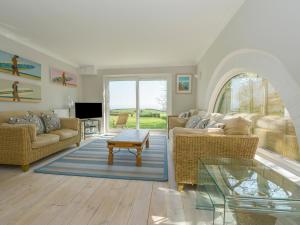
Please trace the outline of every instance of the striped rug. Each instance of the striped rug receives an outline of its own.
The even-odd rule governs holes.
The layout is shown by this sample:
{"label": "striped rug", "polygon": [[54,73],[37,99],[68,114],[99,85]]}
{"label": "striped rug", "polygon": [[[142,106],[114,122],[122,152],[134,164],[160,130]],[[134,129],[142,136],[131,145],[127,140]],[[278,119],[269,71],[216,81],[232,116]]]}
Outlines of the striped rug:
{"label": "striped rug", "polygon": [[[157,181],[168,181],[167,154],[167,141],[165,136],[150,136],[150,148],[145,148],[142,152],[142,167],[136,167],[135,162],[135,156],[126,149],[120,149],[120,151],[114,154],[114,161],[113,165],[108,165],[107,162],[108,152],[106,140],[107,140],[113,136],[103,136],[98,139],[91,142],[71,152],[66,154],[55,160],[35,170],[35,172],[41,173],[65,175],[94,177],[118,179],[138,180]],[[133,152],[136,150],[129,149]],[[119,149],[114,149],[115,151]]]}

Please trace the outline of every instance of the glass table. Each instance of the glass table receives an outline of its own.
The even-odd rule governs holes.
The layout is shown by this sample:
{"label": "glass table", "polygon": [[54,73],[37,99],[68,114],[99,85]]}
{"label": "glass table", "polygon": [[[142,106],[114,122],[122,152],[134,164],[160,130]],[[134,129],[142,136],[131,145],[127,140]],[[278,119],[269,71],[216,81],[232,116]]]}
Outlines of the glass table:
{"label": "glass table", "polygon": [[208,210],[212,211],[214,224],[243,224],[268,225],[275,224],[278,217],[281,214],[292,216],[300,216],[300,190],[299,186],[268,167],[254,160],[242,160],[223,158],[213,159],[199,160],[198,173],[197,200],[196,205],[197,209]]}

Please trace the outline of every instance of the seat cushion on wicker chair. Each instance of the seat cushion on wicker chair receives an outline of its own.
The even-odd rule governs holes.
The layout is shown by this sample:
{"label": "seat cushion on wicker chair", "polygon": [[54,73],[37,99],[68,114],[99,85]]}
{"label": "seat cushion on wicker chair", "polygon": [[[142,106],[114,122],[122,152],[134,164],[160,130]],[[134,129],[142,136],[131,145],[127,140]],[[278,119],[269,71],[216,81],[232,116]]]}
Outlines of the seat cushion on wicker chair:
{"label": "seat cushion on wicker chair", "polygon": [[61,129],[53,131],[49,132],[52,134],[58,135],[60,138],[60,140],[64,140],[75,136],[78,135],[78,131],[70,129]]}
{"label": "seat cushion on wicker chair", "polygon": [[59,142],[59,138],[61,138],[57,135],[53,134],[41,134],[36,137],[36,141],[32,142],[32,148],[35,149],[33,148],[38,148],[52,144]]}

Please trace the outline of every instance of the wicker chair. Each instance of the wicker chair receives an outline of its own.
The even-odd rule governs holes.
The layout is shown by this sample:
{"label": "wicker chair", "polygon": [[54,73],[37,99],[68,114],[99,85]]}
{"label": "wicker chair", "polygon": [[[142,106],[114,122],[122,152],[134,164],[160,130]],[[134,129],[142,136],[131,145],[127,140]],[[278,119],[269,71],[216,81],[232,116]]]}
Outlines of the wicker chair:
{"label": "wicker chair", "polygon": [[117,128],[122,128],[126,127],[127,122],[128,120],[129,114],[127,113],[120,113],[118,116],[116,123],[113,125]]}
{"label": "wicker chair", "polygon": [[173,134],[173,127],[184,127],[186,119],[179,118],[174,116],[169,118],[168,124],[170,132],[170,145],[172,157],[174,162],[175,178],[178,190],[182,191],[185,184],[197,184],[198,166],[198,160],[201,158],[214,158],[219,157],[241,159],[253,159],[255,155],[259,139],[257,136],[251,135],[217,135],[211,134],[207,135],[191,134]]}

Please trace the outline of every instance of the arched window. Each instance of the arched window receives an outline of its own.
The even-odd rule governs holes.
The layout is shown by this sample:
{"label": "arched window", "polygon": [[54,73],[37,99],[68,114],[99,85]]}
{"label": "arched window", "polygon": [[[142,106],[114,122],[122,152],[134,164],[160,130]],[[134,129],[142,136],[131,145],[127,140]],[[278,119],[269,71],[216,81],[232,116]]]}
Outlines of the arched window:
{"label": "arched window", "polygon": [[251,133],[258,135],[260,140],[259,143],[260,147],[273,151],[294,160],[300,161],[300,156],[295,129],[288,112],[283,103],[279,95],[268,81],[260,77],[256,74],[250,73],[242,73],[235,76],[228,81],[227,82],[220,91],[213,111],[225,114],[238,114],[251,120],[252,122]]}

